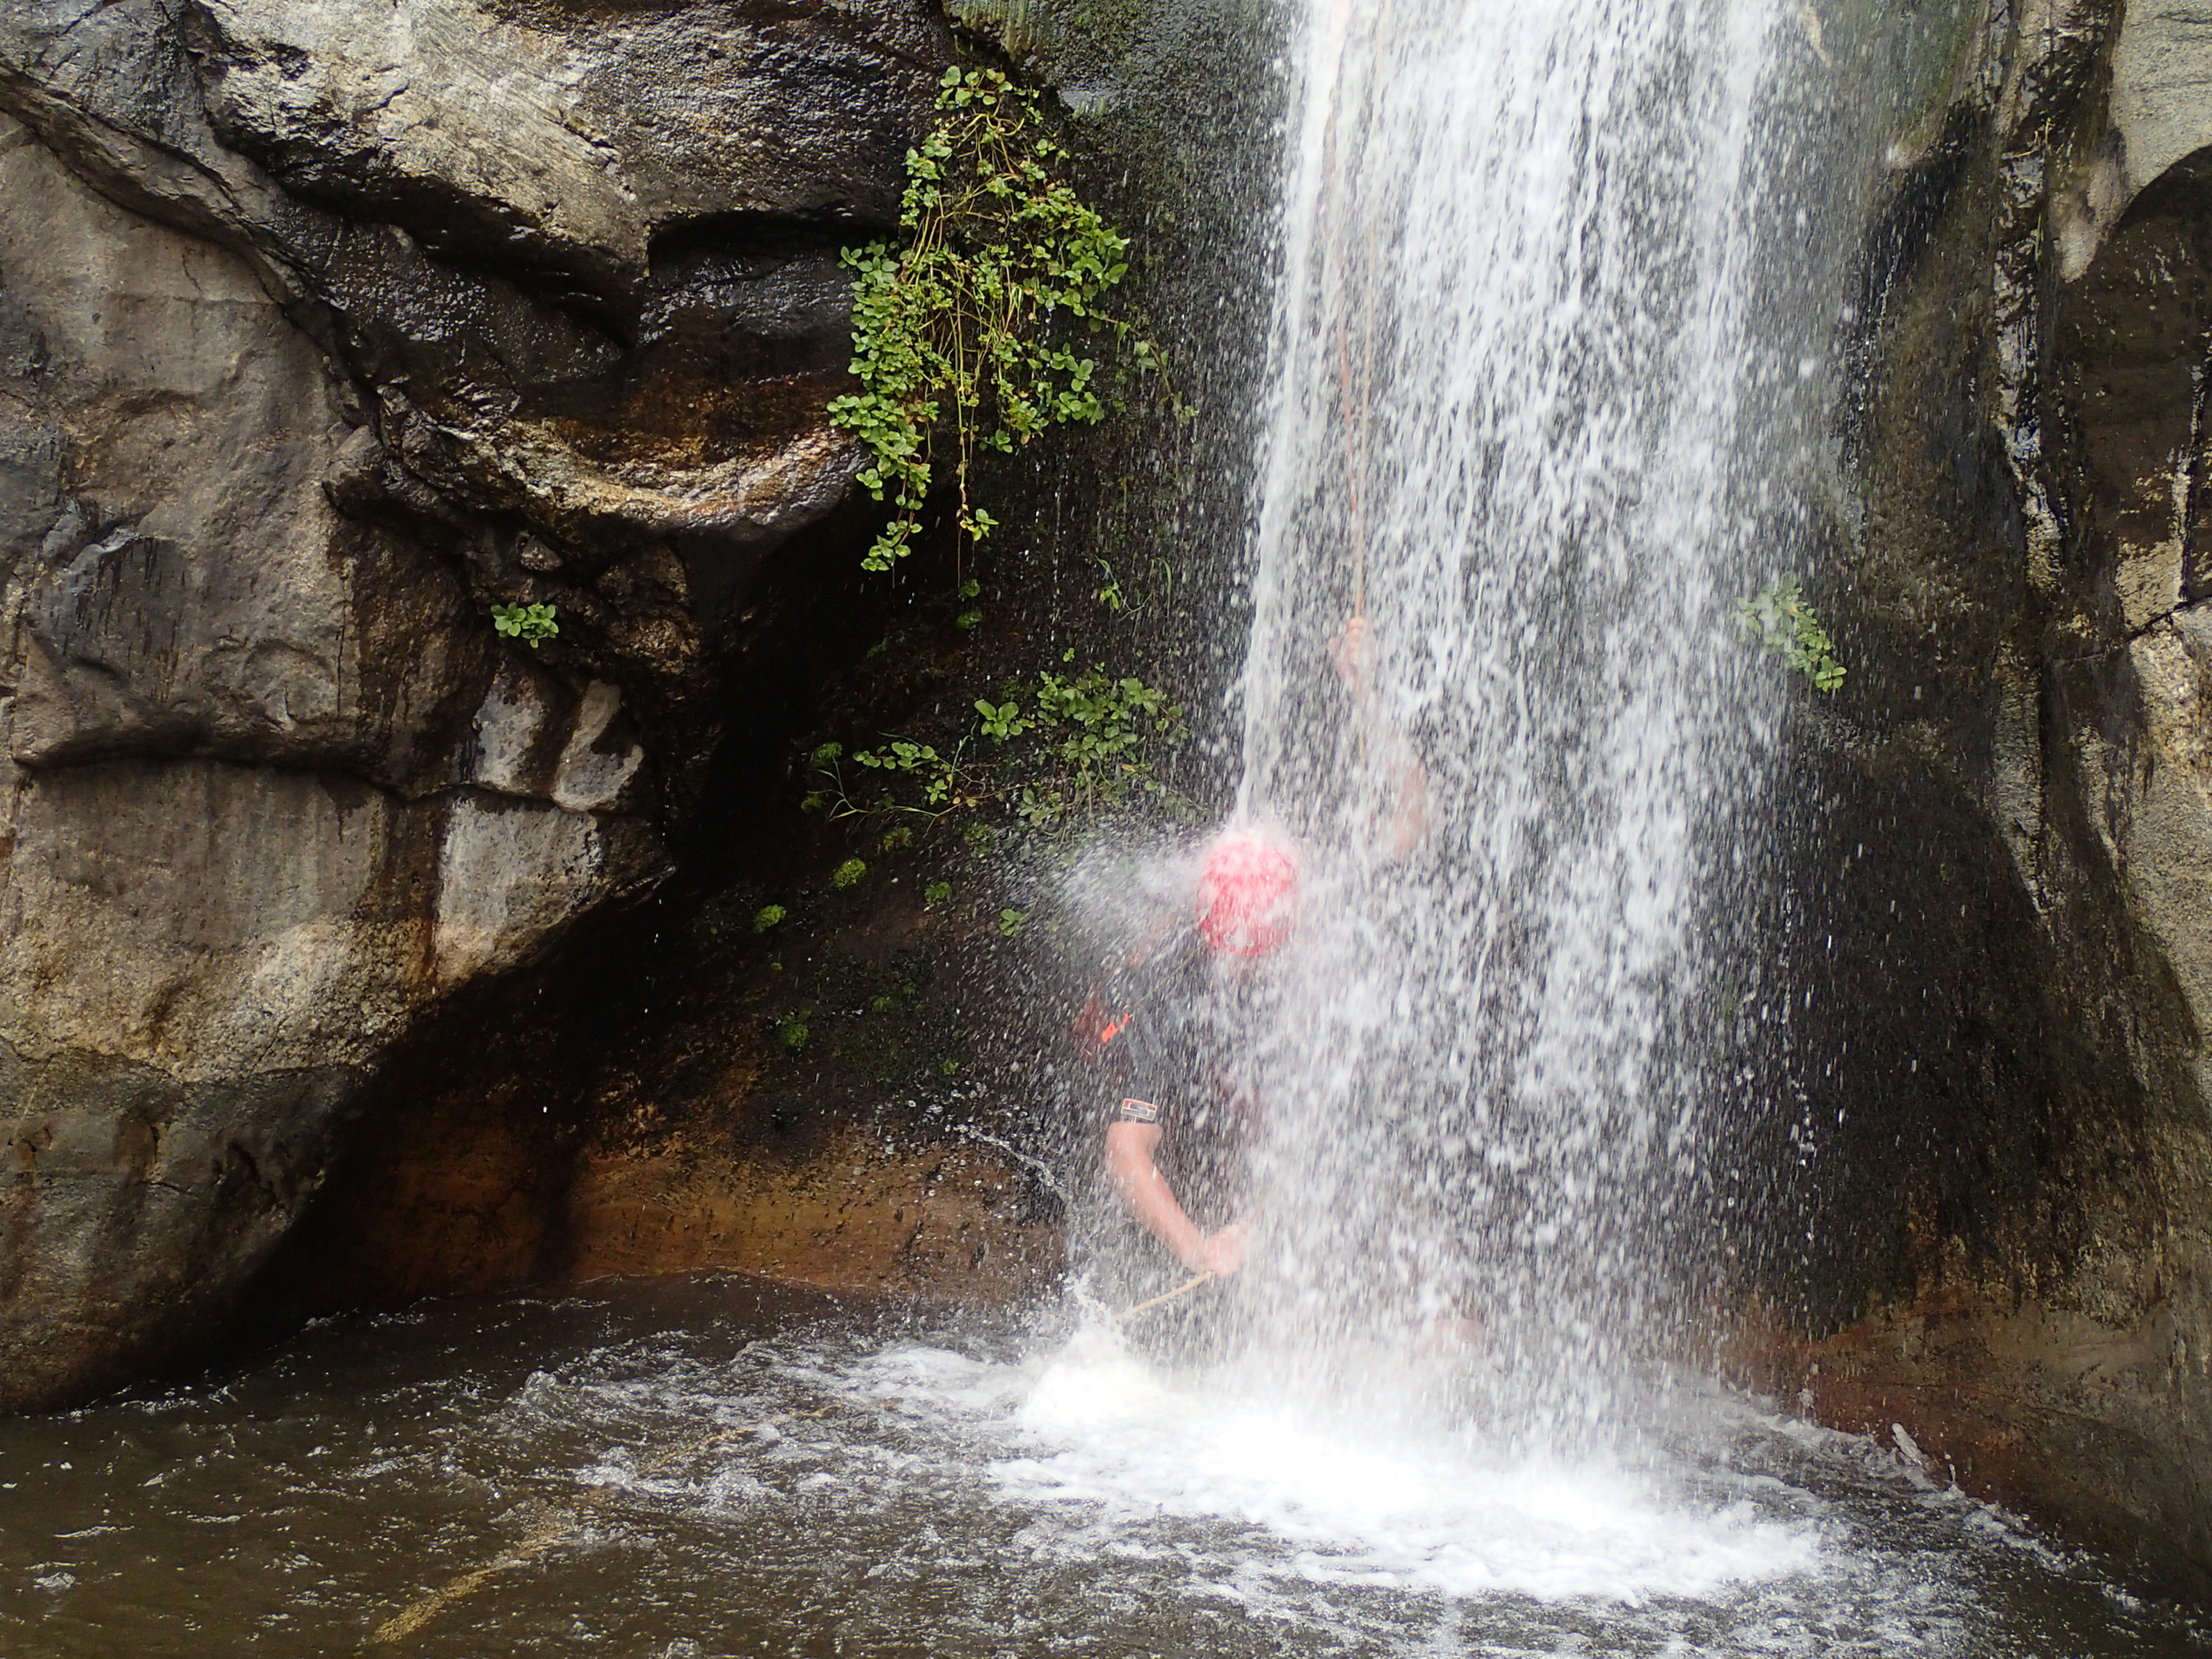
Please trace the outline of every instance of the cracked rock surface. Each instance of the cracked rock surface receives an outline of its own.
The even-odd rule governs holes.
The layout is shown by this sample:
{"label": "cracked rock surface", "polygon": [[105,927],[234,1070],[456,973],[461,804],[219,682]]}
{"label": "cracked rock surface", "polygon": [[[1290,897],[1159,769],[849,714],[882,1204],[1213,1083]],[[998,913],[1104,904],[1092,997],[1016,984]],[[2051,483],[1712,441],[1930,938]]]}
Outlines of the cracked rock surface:
{"label": "cracked rock surface", "polygon": [[[724,725],[739,618],[772,558],[805,566],[811,534],[847,494],[856,457],[822,414],[842,379],[849,322],[837,250],[894,216],[904,150],[947,58],[941,27],[903,4],[471,4],[460,0],[28,0],[0,15],[0,1410],[61,1404],[144,1373],[219,1323],[324,1178],[367,1078],[424,1016],[463,988],[531,961],[582,915],[658,879],[669,835]],[[550,603],[561,633],[538,651],[495,635],[492,605]]]}
{"label": "cracked rock surface", "polygon": [[2059,0],[2026,8],[1970,5],[1939,134],[1898,167],[1870,245],[1864,405],[1855,413],[1856,521],[1837,528],[1838,604],[1854,682],[1807,722],[1816,774],[1790,786],[1821,804],[1793,922],[1802,947],[1786,1065],[1802,1083],[1801,1145],[1760,1155],[1803,1165],[1786,1224],[1810,1259],[1764,1286],[1786,1332],[1761,1327],[1745,1339],[1753,1376],[1827,1420],[1888,1437],[1895,1425],[1977,1494],[1999,1498],[2062,1535],[2108,1548],[2158,1588],[2212,1595],[2212,508],[2207,368],[2212,356],[2212,32],[2175,10]]}

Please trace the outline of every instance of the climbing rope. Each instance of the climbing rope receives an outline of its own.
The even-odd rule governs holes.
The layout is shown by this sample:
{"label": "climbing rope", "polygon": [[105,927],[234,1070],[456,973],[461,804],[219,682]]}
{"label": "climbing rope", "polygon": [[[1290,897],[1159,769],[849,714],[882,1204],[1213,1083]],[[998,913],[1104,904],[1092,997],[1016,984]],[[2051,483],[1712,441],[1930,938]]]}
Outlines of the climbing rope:
{"label": "climbing rope", "polygon": [[393,1644],[416,1632],[447,1608],[468,1595],[496,1574],[523,1565],[575,1532],[582,1524],[582,1516],[572,1514],[554,1517],[527,1535],[520,1543],[488,1564],[469,1571],[408,1606],[377,1626],[369,1638],[372,1644]]}
{"label": "climbing rope", "polygon": [[1215,1275],[1210,1271],[1202,1271],[1183,1284],[1169,1291],[1140,1302],[1114,1315],[1115,1323],[1121,1324],[1137,1315],[1173,1302],[1194,1291],[1213,1279]]}
{"label": "climbing rope", "polygon": [[[514,1547],[488,1564],[465,1573],[411,1603],[378,1625],[368,1638],[372,1645],[389,1645],[408,1637],[500,1573],[525,1564],[580,1532],[592,1513],[614,1501],[619,1490],[610,1486],[587,1496],[574,1508],[540,1525]],[[707,1449],[751,1431],[744,1426],[719,1430],[691,1439],[639,1471],[641,1477],[661,1474]]]}
{"label": "climbing rope", "polygon": [[[1347,421],[1344,435],[1354,558],[1354,618],[1364,619],[1364,521],[1363,505],[1372,368],[1372,307],[1361,306],[1363,346],[1356,418]],[[1347,415],[1351,415],[1354,385],[1348,342],[1351,279],[1340,250],[1339,262],[1344,272],[1345,303],[1338,317],[1340,400]],[[1371,220],[1367,224],[1368,270],[1372,270],[1374,231]]]}
{"label": "climbing rope", "polygon": [[[1340,388],[1354,559],[1353,616],[1364,618],[1364,494],[1373,369],[1374,324],[1372,299],[1356,278],[1371,285],[1377,266],[1375,219],[1363,215],[1365,260],[1356,273],[1348,260],[1341,218],[1333,212],[1331,246],[1337,271]],[[1332,83],[1330,111],[1324,138],[1324,171],[1333,180],[1339,169],[1338,131],[1342,107],[1344,65],[1348,50],[1348,0],[1336,0],[1331,29],[1339,67]],[[1391,0],[1384,0],[1369,19],[1367,35],[1371,61],[1385,38]],[[1359,310],[1362,343],[1356,395],[1349,340],[1352,311]],[[1348,202],[1351,193],[1339,192]]]}

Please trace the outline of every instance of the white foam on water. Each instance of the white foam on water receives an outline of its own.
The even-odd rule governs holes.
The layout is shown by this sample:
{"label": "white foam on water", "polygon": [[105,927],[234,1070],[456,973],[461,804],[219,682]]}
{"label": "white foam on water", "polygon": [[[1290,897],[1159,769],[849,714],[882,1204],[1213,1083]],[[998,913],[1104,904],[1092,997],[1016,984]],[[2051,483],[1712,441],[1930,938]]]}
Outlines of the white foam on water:
{"label": "white foam on water", "polygon": [[1356,1586],[1455,1597],[1519,1594],[1547,1601],[1639,1604],[1654,1598],[1706,1600],[1741,1586],[1824,1571],[1823,1546],[1814,1524],[1778,1520],[1740,1500],[1699,1503],[1655,1478],[1596,1459],[1512,1461],[1471,1432],[1446,1437],[1386,1433],[1340,1412],[1269,1398],[1220,1375],[1160,1373],[1131,1354],[1111,1333],[1090,1329],[1023,1366],[995,1364],[912,1347],[887,1351],[868,1365],[870,1394],[914,1413],[999,1423],[1006,1443],[986,1466],[1001,1500],[1056,1518],[1056,1539],[1032,1526],[1029,1542],[1088,1556],[1146,1544],[1163,1518],[1217,1525],[1201,1566],[1218,1593],[1252,1602],[1292,1586]]}

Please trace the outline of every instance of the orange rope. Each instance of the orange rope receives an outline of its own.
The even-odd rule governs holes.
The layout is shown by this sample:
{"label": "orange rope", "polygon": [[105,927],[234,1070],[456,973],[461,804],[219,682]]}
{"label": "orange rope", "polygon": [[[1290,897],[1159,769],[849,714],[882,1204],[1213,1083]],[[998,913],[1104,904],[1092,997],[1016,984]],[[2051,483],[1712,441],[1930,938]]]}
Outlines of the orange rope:
{"label": "orange rope", "polygon": [[1113,1316],[1117,1324],[1125,1322],[1136,1315],[1175,1301],[1196,1290],[1215,1278],[1211,1271],[1203,1271],[1173,1289],[1140,1302]]}
{"label": "orange rope", "polygon": [[[1363,481],[1367,389],[1363,373],[1358,421],[1347,423],[1344,434],[1355,557],[1354,617],[1364,618],[1364,543],[1362,490]],[[1348,319],[1340,307],[1339,321],[1340,402],[1348,414],[1352,405],[1352,379],[1348,345]]]}
{"label": "orange rope", "polygon": [[[1368,421],[1371,396],[1373,343],[1372,305],[1361,303],[1363,348],[1356,417],[1353,377],[1348,342],[1350,313],[1355,304],[1355,275],[1347,262],[1340,220],[1332,239],[1341,299],[1339,310],[1340,406],[1345,421],[1344,438],[1354,554],[1354,618],[1364,619],[1364,527],[1363,500]],[[1337,164],[1336,137],[1342,82],[1341,59],[1325,142],[1325,171],[1333,177]],[[1364,224],[1366,251],[1364,270],[1371,283],[1375,265],[1376,227],[1371,218]],[[1347,1],[1339,0],[1337,13],[1340,19]],[[1380,39],[1380,12],[1373,34]]]}

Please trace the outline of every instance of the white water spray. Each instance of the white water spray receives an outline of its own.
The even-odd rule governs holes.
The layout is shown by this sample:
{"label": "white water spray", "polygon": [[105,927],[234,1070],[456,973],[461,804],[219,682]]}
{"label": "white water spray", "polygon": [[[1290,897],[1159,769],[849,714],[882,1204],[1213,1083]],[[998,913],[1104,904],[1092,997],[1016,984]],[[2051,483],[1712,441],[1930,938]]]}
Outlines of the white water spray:
{"label": "white water spray", "polygon": [[[1660,1312],[1680,1302],[1670,1214],[1697,1179],[1700,846],[1751,764],[1724,603],[1742,562],[1744,463],[1761,441],[1748,396],[1757,108],[1778,9],[1773,1],[1313,0],[1290,131],[1280,289],[1255,570],[1256,624],[1244,677],[1244,816],[1282,822],[1316,853],[1296,963],[1260,1059],[1270,1125],[1261,1346],[1284,1376],[1317,1370],[1369,1390],[1397,1368],[1379,1334],[1462,1307],[1482,1318],[1532,1438],[1570,1445],[1609,1416],[1622,1375],[1664,1335]],[[1326,664],[1327,640],[1356,612],[1372,632],[1371,706],[1351,713]],[[1425,771],[1428,830],[1409,859],[1387,846],[1410,749]]]}

